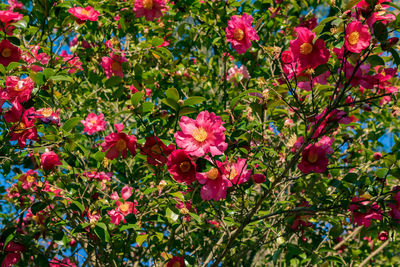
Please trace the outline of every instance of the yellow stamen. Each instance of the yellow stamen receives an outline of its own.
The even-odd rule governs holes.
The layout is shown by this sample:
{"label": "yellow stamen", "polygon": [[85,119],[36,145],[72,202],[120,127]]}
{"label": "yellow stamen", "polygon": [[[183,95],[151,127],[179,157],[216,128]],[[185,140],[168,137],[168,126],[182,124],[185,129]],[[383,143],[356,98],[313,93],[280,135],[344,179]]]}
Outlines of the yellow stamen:
{"label": "yellow stamen", "polygon": [[126,149],[127,147],[126,141],[122,140],[124,139],[120,139],[116,142],[115,147],[120,151],[122,151]]}
{"label": "yellow stamen", "polygon": [[213,180],[217,179],[219,174],[218,169],[216,168],[214,168],[210,170],[206,173],[207,178]]}
{"label": "yellow stamen", "polygon": [[243,30],[242,30],[238,28],[236,28],[233,34],[234,39],[237,39],[235,40],[240,41],[244,39],[244,34]]}
{"label": "yellow stamen", "polygon": [[3,53],[1,53],[3,57],[7,58],[11,56],[12,52],[10,48],[6,48],[1,52]]}
{"label": "yellow stamen", "polygon": [[184,173],[188,172],[190,170],[192,165],[191,164],[189,161],[185,161],[181,163],[180,162],[179,168],[180,166],[180,170]]}
{"label": "yellow stamen", "polygon": [[153,8],[153,0],[144,0],[143,3],[143,8],[147,10],[149,10]]}
{"label": "yellow stamen", "polygon": [[208,135],[206,131],[201,127],[196,129],[195,129],[192,134],[193,137],[196,141],[201,142],[202,142],[206,140]]}
{"label": "yellow stamen", "polygon": [[356,31],[352,32],[348,37],[348,41],[350,44],[351,45],[355,45],[357,42],[358,44],[359,38],[360,37],[358,32]]}
{"label": "yellow stamen", "polygon": [[313,45],[309,43],[303,43],[300,47],[300,53],[304,55],[306,55],[310,54],[313,50]]}

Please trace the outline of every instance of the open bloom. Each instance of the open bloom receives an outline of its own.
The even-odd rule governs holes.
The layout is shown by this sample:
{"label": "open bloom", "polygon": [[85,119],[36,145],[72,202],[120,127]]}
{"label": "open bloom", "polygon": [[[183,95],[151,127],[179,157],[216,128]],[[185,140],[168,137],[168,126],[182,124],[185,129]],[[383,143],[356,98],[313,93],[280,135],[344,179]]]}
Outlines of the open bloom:
{"label": "open bloom", "polygon": [[96,21],[98,20],[99,12],[95,10],[94,9],[93,7],[89,6],[85,7],[87,8],[77,7],[71,8],[67,11],[78,19],[78,23],[83,23],[83,22],[88,20],[91,21]]}
{"label": "open bloom", "polygon": [[61,161],[59,160],[58,156],[55,152],[51,151],[50,151],[43,153],[41,156],[41,164],[43,168],[43,169],[48,170],[53,169],[57,166],[62,165]]}
{"label": "open bloom", "polygon": [[44,123],[48,124],[49,123],[54,124],[60,126],[60,120],[59,111],[53,111],[52,108],[41,108],[41,109],[27,113],[27,117],[31,118],[38,119]]}
{"label": "open bloom", "polygon": [[17,62],[20,60],[21,56],[21,52],[20,48],[15,46],[8,40],[5,39],[0,42],[0,64],[4,65],[6,67],[12,62]]}
{"label": "open bloom", "polygon": [[34,82],[30,79],[32,78],[27,77],[21,80],[18,77],[14,76],[8,76],[6,79],[6,87],[4,91],[0,93],[0,97],[1,97],[8,100],[12,102],[15,100],[19,102],[25,102],[29,100],[31,95],[31,93],[34,87]]}
{"label": "open bloom", "polygon": [[251,47],[251,41],[255,40],[259,40],[259,36],[258,36],[256,31],[253,27],[252,29],[253,17],[245,13],[241,16],[236,15],[232,16],[228,23],[228,27],[226,29],[226,35],[227,41],[231,43],[233,48],[240,54],[245,53],[247,49]]}
{"label": "open bloom", "polygon": [[298,164],[298,168],[305,174],[307,174],[311,172],[322,173],[325,171],[327,166],[329,162],[327,155],[333,153],[331,146],[333,140],[328,137],[324,136],[319,142],[315,144],[311,144],[306,147],[302,153],[302,161]]}
{"label": "open bloom", "polygon": [[146,155],[147,155],[147,162],[152,165],[156,166],[160,166],[164,165],[167,161],[167,158],[175,148],[176,147],[172,144],[171,144],[167,147],[158,137],[154,136],[150,137],[146,137],[146,141],[144,146],[141,149],[141,154]]}
{"label": "open bloom", "polygon": [[363,49],[368,48],[371,37],[369,30],[369,28],[367,25],[363,25],[361,22],[357,21],[353,21],[346,27],[345,38],[345,47],[351,52],[356,53],[360,53]]}
{"label": "open bloom", "polygon": [[22,182],[22,187],[24,190],[28,190],[34,186],[35,185],[38,178],[37,179],[37,174],[36,172],[32,170],[28,170],[27,172],[19,176],[18,180]]}
{"label": "open bloom", "polygon": [[23,148],[26,146],[26,140],[37,140],[38,135],[37,134],[37,130],[35,126],[35,119],[29,119],[28,114],[34,112],[34,108],[32,107],[27,110],[25,110],[23,106],[18,102],[13,102],[13,107],[8,111],[4,115],[5,121],[9,123],[12,122],[13,124],[11,128],[10,137],[10,141],[14,141],[17,140],[20,147]]}
{"label": "open bloom", "polygon": [[249,179],[251,175],[251,171],[247,169],[247,160],[242,158],[238,158],[236,162],[230,162],[225,164],[224,173],[224,174],[228,180],[229,179],[232,184],[236,185],[241,184],[249,180]]}
{"label": "open bloom", "polygon": [[224,167],[224,163],[217,161],[217,166],[204,173],[197,173],[196,177],[199,183],[203,185],[200,193],[203,200],[210,200],[212,199],[216,201],[226,198],[227,188],[232,186],[231,182],[226,175],[226,171]]}
{"label": "open bloom", "polygon": [[315,37],[315,33],[306,28],[302,27],[298,27],[294,29],[298,36],[299,37],[295,40],[290,41],[290,50],[292,53],[294,61],[295,62],[297,61],[298,65],[301,69],[305,69],[314,68],[320,65],[327,63],[328,59],[330,58],[330,54],[329,50],[325,47],[325,43],[323,39],[318,39],[314,42]]}
{"label": "open bloom", "polygon": [[81,122],[84,126],[85,127],[83,131],[90,135],[100,131],[104,131],[106,128],[107,122],[103,120],[104,118],[104,114],[100,113],[101,114],[97,115],[94,113],[90,113],[85,120],[82,120]]}
{"label": "open bloom", "polygon": [[15,28],[15,26],[9,24],[11,24],[17,22],[23,18],[23,15],[16,12],[12,12],[11,10],[0,10],[0,22],[1,20],[0,27],[0,31],[4,31],[6,34],[12,36]]}
{"label": "open bloom", "polygon": [[353,214],[353,222],[357,224],[358,225],[364,225],[365,228],[369,227],[372,219],[378,220],[382,220],[383,216],[380,207],[377,203],[372,203],[372,205],[370,205],[370,201],[367,199],[363,197],[353,197],[352,202],[349,207],[349,210],[351,210]]}
{"label": "open bloom", "polygon": [[184,261],[184,257],[175,256],[169,260],[166,266],[167,267],[184,267],[186,266]]}
{"label": "open bloom", "polygon": [[184,150],[174,150],[168,158],[167,165],[169,173],[172,175],[174,180],[178,182],[183,183],[189,184],[196,180],[196,166],[194,162]]}
{"label": "open bloom", "polygon": [[189,155],[199,157],[200,157],[210,152],[212,156],[223,154],[227,147],[227,143],[225,143],[225,128],[222,126],[223,122],[220,117],[215,115],[213,112],[204,111],[199,113],[195,121],[187,116],[182,116],[179,124],[182,130],[182,131],[175,133],[176,142],[179,147],[183,148]]}
{"label": "open bloom", "polygon": [[107,78],[111,78],[113,76],[119,76],[123,78],[123,76],[124,78],[122,62],[127,62],[127,60],[123,55],[121,56],[114,54],[110,54],[110,57],[103,57],[102,60],[101,64],[105,72]]}
{"label": "open bloom", "polygon": [[[348,116],[346,112],[340,110],[334,109],[327,115],[323,121],[318,127],[313,136],[313,138],[317,138],[321,135],[323,135],[329,132],[329,130],[335,129],[337,128],[337,124],[348,124],[352,122],[353,118]],[[313,125],[319,121],[324,116],[327,111],[327,109],[326,108],[323,112],[315,117],[315,121],[310,125]]]}
{"label": "open bloom", "polygon": [[117,129],[117,133],[112,133],[105,137],[105,141],[101,144],[102,152],[107,151],[106,157],[111,160],[118,157],[120,154],[124,158],[126,158],[128,148],[132,155],[132,156],[136,155],[136,146],[137,140],[134,135],[129,136],[125,133],[121,133],[124,127],[122,124],[115,124],[115,128]]}
{"label": "open bloom", "polygon": [[235,64],[235,66],[229,69],[228,72],[227,81],[232,82],[237,86],[240,81],[244,79],[250,79],[250,76],[246,66],[242,65],[242,66],[238,68]]}
{"label": "open bloom", "polygon": [[166,1],[164,0],[135,0],[134,3],[134,7],[133,11],[135,12],[137,18],[144,17],[145,17],[147,21],[151,21],[155,19],[156,18],[162,17],[163,13],[166,9]]}

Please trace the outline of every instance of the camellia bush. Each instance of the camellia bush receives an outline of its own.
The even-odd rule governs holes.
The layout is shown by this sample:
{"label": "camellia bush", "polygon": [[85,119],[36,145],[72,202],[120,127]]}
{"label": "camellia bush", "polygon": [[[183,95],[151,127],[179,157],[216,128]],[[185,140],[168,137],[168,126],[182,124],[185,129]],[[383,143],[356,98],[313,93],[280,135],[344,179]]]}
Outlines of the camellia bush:
{"label": "camellia bush", "polygon": [[398,4],[389,0],[312,0],[308,1],[268,0],[243,1],[231,0],[84,0],[9,0],[0,2],[0,230],[0,266],[174,266],[398,266],[400,262],[399,242],[400,218],[400,108],[398,97],[398,32],[400,17]]}

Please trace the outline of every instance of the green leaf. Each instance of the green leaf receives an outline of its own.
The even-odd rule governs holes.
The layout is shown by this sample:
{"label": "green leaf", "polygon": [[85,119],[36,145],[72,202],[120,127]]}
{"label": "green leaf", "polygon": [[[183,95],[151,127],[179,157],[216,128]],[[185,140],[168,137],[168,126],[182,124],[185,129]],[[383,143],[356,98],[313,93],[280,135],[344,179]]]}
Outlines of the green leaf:
{"label": "green leaf", "polygon": [[55,75],[57,76],[52,76],[50,79],[54,81],[65,81],[72,82],[74,81],[72,77],[64,75]]}
{"label": "green leaf", "polygon": [[194,213],[189,213],[191,217],[197,221],[197,223],[201,223],[202,221],[200,216]]}
{"label": "green leaf", "polygon": [[104,242],[109,242],[110,238],[110,236],[108,232],[107,227],[103,222],[97,222],[95,225],[94,231],[97,236]]}
{"label": "green leaf", "polygon": [[380,56],[376,55],[372,55],[368,57],[367,62],[371,64],[373,66],[371,67],[380,66],[385,66],[385,62],[384,61]]}
{"label": "green leaf", "polygon": [[44,202],[37,202],[33,204],[31,208],[32,213],[35,215],[39,212],[46,208],[48,205]]}
{"label": "green leaf", "polygon": [[143,243],[143,242],[147,240],[148,235],[146,234],[142,235],[138,235],[136,238],[136,243],[139,245],[137,246],[141,246]]}
{"label": "green leaf", "polygon": [[153,38],[151,42],[154,47],[157,47],[161,45],[164,41],[162,38],[156,37],[154,38]]}
{"label": "green leaf", "polygon": [[198,104],[203,102],[206,101],[206,98],[199,96],[194,96],[190,97],[184,100],[184,106],[186,106]]}
{"label": "green leaf", "polygon": [[173,55],[172,54],[169,50],[164,47],[160,47],[155,51],[159,52],[159,53],[164,59],[168,61],[173,59]]}
{"label": "green leaf", "polygon": [[161,100],[162,103],[170,107],[174,110],[177,111],[179,108],[179,106],[177,102],[169,98],[165,98]]}
{"label": "green leaf", "polygon": [[378,21],[373,24],[373,26],[374,34],[377,39],[382,42],[383,41],[387,40],[388,36],[388,33],[386,25],[379,21]]}
{"label": "green leaf", "polygon": [[151,102],[144,102],[141,106],[140,110],[142,114],[143,113],[147,113],[152,111],[154,107],[154,104]]}
{"label": "green leaf", "polygon": [[68,120],[63,124],[62,129],[67,132],[69,132],[74,128],[75,128],[78,123],[82,120],[84,120],[80,117],[75,117],[73,118],[72,118]]}
{"label": "green leaf", "polygon": [[380,168],[382,169],[378,169],[375,173],[375,175],[379,178],[383,178],[387,175],[388,171],[388,169],[386,168]]}
{"label": "green leaf", "polygon": [[195,108],[189,107],[185,107],[181,109],[180,108],[179,115],[179,116],[183,116],[188,114],[197,113],[197,109]]}
{"label": "green leaf", "polygon": [[71,206],[71,208],[77,210],[77,209],[81,211],[82,212],[84,212],[84,206],[79,202],[75,200],[76,201],[72,201]]}
{"label": "green leaf", "polygon": [[400,57],[397,51],[392,48],[391,47],[390,51],[393,57],[394,61],[398,67],[399,65],[400,67]]}
{"label": "green leaf", "polygon": [[166,97],[171,99],[177,102],[180,98],[179,92],[178,92],[176,88],[172,87],[170,87],[170,89],[169,87],[165,93]]}
{"label": "green leaf", "polygon": [[16,46],[20,46],[20,39],[19,39],[15,37],[9,37],[8,40],[13,44]]}
{"label": "green leaf", "polygon": [[37,73],[32,72],[30,73],[30,77],[35,83],[35,84],[39,85],[39,86],[44,84],[44,74],[39,72]]}
{"label": "green leaf", "polygon": [[14,238],[15,232],[14,232],[10,234],[9,234],[4,242],[3,249],[5,248],[10,241]]}
{"label": "green leaf", "polygon": [[142,99],[144,95],[144,93],[142,92],[138,92],[134,93],[131,97],[131,104],[135,107],[137,107],[139,103]]}
{"label": "green leaf", "polygon": [[345,175],[343,179],[343,181],[349,182],[351,183],[355,183],[357,181],[358,175],[359,174],[353,173],[349,173]]}
{"label": "green leaf", "polygon": [[120,231],[128,230],[129,229],[140,230],[140,228],[135,224],[129,224],[125,225],[124,224],[121,228],[120,226]]}
{"label": "green leaf", "polygon": [[171,209],[167,208],[166,212],[166,216],[169,221],[172,222],[176,222],[178,220],[179,216],[178,214],[174,213]]}
{"label": "green leaf", "polygon": [[111,78],[107,79],[107,81],[105,83],[106,87],[112,87],[118,85],[122,83],[122,78],[119,76],[112,76]]}

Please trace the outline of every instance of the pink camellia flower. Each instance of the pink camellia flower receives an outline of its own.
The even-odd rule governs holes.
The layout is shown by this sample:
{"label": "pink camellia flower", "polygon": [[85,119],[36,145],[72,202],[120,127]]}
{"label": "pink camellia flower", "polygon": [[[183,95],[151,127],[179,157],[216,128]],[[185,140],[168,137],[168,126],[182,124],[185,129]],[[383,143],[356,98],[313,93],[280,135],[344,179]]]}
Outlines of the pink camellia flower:
{"label": "pink camellia flower", "polygon": [[345,38],[345,47],[351,52],[356,53],[360,53],[363,49],[368,48],[371,37],[369,30],[369,28],[367,25],[363,25],[361,22],[357,21],[353,21],[346,27]]}
{"label": "pink camellia flower", "polygon": [[239,69],[235,64],[235,66],[229,69],[228,72],[227,81],[232,82],[237,86],[240,81],[244,79],[250,79],[250,76],[246,66],[242,65]]}
{"label": "pink camellia flower", "polygon": [[290,50],[285,50],[287,51],[282,52],[281,57],[281,61],[285,64],[289,64],[293,62],[293,56]]}
{"label": "pink camellia flower", "polygon": [[81,24],[88,20],[91,21],[96,21],[98,20],[99,12],[95,10],[94,9],[93,7],[89,6],[85,7],[87,8],[77,7],[71,8],[67,11],[71,14],[77,18],[77,22]]}
{"label": "pink camellia flower", "polygon": [[49,123],[54,124],[60,126],[60,120],[59,111],[53,111],[52,108],[42,108],[33,112],[29,112],[27,115],[28,118],[31,118],[38,119],[44,123],[48,124]]}
{"label": "pink camellia flower", "polygon": [[225,175],[227,179],[229,179],[232,184],[235,185],[241,184],[248,181],[251,175],[251,171],[247,169],[247,160],[242,158],[238,158],[236,162],[232,163],[226,163],[224,167],[224,175]]}
{"label": "pink camellia flower", "polygon": [[298,165],[298,169],[305,174],[312,172],[321,173],[325,172],[327,166],[329,162],[327,155],[333,153],[331,146],[333,140],[328,137],[324,136],[320,141],[315,144],[311,144],[306,147],[302,153],[302,161]]}
{"label": "pink camellia flower", "polygon": [[121,133],[124,127],[122,124],[115,124],[115,128],[117,129],[117,133],[112,133],[105,137],[105,141],[101,144],[102,152],[107,151],[106,157],[111,160],[118,157],[120,154],[125,159],[127,155],[127,148],[130,151],[132,156],[136,156],[136,148],[137,140],[134,135],[129,136],[125,133]]}
{"label": "pink camellia flower", "polygon": [[16,101],[21,102],[25,102],[29,100],[33,89],[34,87],[34,82],[30,79],[32,78],[27,77],[21,80],[18,77],[14,76],[8,76],[6,79],[6,89],[2,92],[0,94],[1,97],[10,101],[11,102]]}
{"label": "pink camellia flower", "polygon": [[86,119],[81,121],[81,122],[84,126],[85,127],[83,131],[90,135],[100,131],[104,131],[106,128],[107,122],[103,120],[104,118],[104,114],[100,113],[101,114],[97,115],[94,113],[90,113],[86,118]]}
{"label": "pink camellia flower", "polygon": [[315,37],[315,33],[306,28],[302,27],[298,27],[294,29],[298,36],[299,37],[295,40],[290,41],[290,50],[292,53],[295,62],[297,61],[299,69],[305,69],[314,68],[320,65],[327,63],[328,59],[330,58],[330,54],[329,50],[325,47],[325,43],[323,39],[318,39],[314,42]]}
{"label": "pink camellia flower", "polygon": [[63,165],[62,164],[58,157],[58,156],[55,152],[51,151],[49,151],[44,153],[41,156],[41,165],[43,169],[48,170],[54,169],[57,166]]}
{"label": "pink camellia flower", "polygon": [[167,167],[169,172],[173,177],[174,180],[178,182],[183,183],[189,184],[196,180],[196,166],[194,162],[184,150],[175,150],[169,155],[167,163]]}
{"label": "pink camellia flower", "polygon": [[210,114],[207,110],[200,112],[195,120],[185,116],[182,116],[179,124],[182,130],[182,131],[175,133],[176,142],[178,146],[184,149],[189,155],[199,157],[200,157],[210,152],[212,156],[223,154],[227,147],[227,143],[225,143],[225,128],[222,126],[223,122],[220,117],[215,115],[212,111]]}
{"label": "pink camellia flower", "polygon": [[252,175],[252,178],[254,182],[258,184],[266,182],[266,176],[262,174],[256,174]]}
{"label": "pink camellia flower", "polygon": [[[348,124],[352,122],[353,121],[351,117],[348,117],[347,113],[343,111],[335,109],[328,114],[323,121],[318,127],[313,136],[313,138],[317,138],[321,135],[325,134],[336,124]],[[315,122],[311,123],[313,125],[317,122],[324,116],[327,111],[327,109],[326,108],[323,112],[315,117]]]}
{"label": "pink camellia flower", "polygon": [[253,27],[252,29],[253,17],[245,13],[241,16],[235,15],[231,17],[228,23],[228,27],[226,29],[226,35],[227,41],[231,43],[232,47],[240,54],[245,53],[247,49],[251,47],[251,41],[255,40],[259,40],[259,36]]}
{"label": "pink camellia flower", "polygon": [[217,166],[204,173],[197,173],[196,177],[199,183],[203,185],[200,193],[203,200],[210,200],[212,199],[216,201],[226,198],[227,188],[232,186],[232,184],[225,174],[224,163],[217,161],[216,160]]}
{"label": "pink camellia flower", "polygon": [[358,225],[364,225],[365,229],[369,227],[372,219],[378,220],[382,220],[383,216],[380,207],[377,203],[373,203],[371,206],[369,200],[363,197],[353,197],[352,202],[349,207],[349,210],[352,211],[353,215],[353,222],[357,224]]}
{"label": "pink camellia flower", "polygon": [[22,59],[28,64],[27,67],[28,68],[33,71],[38,72],[43,70],[44,69],[40,66],[36,65],[33,64],[38,62],[39,63],[43,65],[46,65],[49,61],[50,57],[45,53],[39,53],[40,47],[38,46],[31,46],[26,50],[22,56]]}
{"label": "pink camellia flower", "polygon": [[111,223],[116,224],[114,225],[119,225],[121,221],[126,222],[124,216],[119,212],[113,209],[113,210],[107,212],[107,213],[110,217],[111,219]]}
{"label": "pink camellia flower", "polygon": [[117,207],[116,211],[117,211],[123,215],[124,216],[126,216],[133,213],[134,214],[138,211],[135,209],[134,208],[135,205],[134,202],[126,201],[124,202],[116,201]]}
{"label": "pink camellia flower", "polygon": [[379,152],[375,152],[373,155],[374,160],[380,160],[382,158],[382,154]]}
{"label": "pink camellia flower", "polygon": [[49,266],[52,267],[76,267],[76,264],[69,259],[70,258],[65,258],[61,260],[60,260],[55,257],[49,262]]}
{"label": "pink camellia flower", "polygon": [[92,180],[94,179],[96,180],[103,181],[107,181],[111,180],[112,173],[99,172],[93,171],[89,171],[91,172],[86,172],[82,174]]}
{"label": "pink camellia flower", "polygon": [[184,267],[186,266],[184,261],[184,257],[175,256],[171,258],[168,262],[166,266],[167,267]]}
{"label": "pink camellia flower", "polygon": [[167,147],[158,137],[154,136],[150,137],[146,137],[146,141],[144,146],[141,149],[141,154],[146,155],[147,155],[147,162],[152,165],[156,166],[160,166],[164,165],[167,161],[168,156],[172,153],[171,152],[175,150],[175,145],[171,144]]}
{"label": "pink camellia flower", "polygon": [[18,102],[13,102],[12,108],[4,114],[4,118],[6,122],[11,122],[14,124],[11,128],[10,137],[10,141],[14,141],[17,140],[20,147],[23,148],[26,146],[26,142],[29,138],[29,140],[37,140],[38,135],[37,134],[37,130],[35,126],[35,120],[29,119],[27,115],[35,111],[34,110],[33,106],[27,110],[24,109],[22,105]]}
{"label": "pink camellia flower", "polygon": [[38,175],[35,171],[31,170],[28,170],[27,172],[19,176],[18,180],[22,182],[22,187],[24,190],[28,190],[32,188],[35,185],[38,178],[37,175]]}
{"label": "pink camellia flower", "polygon": [[12,62],[17,62],[20,60],[21,56],[21,52],[20,48],[15,46],[8,40],[5,39],[0,42],[0,64],[4,65],[6,67]]}
{"label": "pink camellia flower", "polygon": [[16,12],[12,12],[11,10],[0,10],[0,22],[1,20],[0,27],[0,31],[2,31],[6,33],[7,35],[12,36],[15,28],[15,26],[9,24],[11,24],[17,22],[23,18],[23,15]]}
{"label": "pink camellia flower", "polygon": [[121,193],[121,197],[125,200],[129,199],[133,192],[133,188],[126,185],[122,188]]}
{"label": "pink camellia flower", "polygon": [[4,258],[1,265],[3,267],[8,267],[15,266],[19,261],[21,257],[21,253],[8,253]]}
{"label": "pink camellia flower", "polygon": [[156,18],[162,17],[164,11],[166,11],[166,1],[164,0],[135,0],[134,4],[134,8],[133,10],[135,13],[137,18],[144,17],[145,17],[147,21],[152,21]]}
{"label": "pink camellia flower", "polygon": [[123,55],[121,56],[114,54],[110,54],[110,57],[104,57],[102,58],[102,62],[101,64],[105,72],[107,78],[111,78],[113,76],[119,76],[123,78],[123,76],[124,78],[122,62],[127,62],[127,60]]}
{"label": "pink camellia flower", "polygon": [[380,241],[385,241],[387,240],[389,236],[387,232],[385,231],[383,231],[379,233],[378,238]]}
{"label": "pink camellia flower", "polygon": [[8,0],[8,4],[10,5],[8,9],[12,11],[12,10],[17,9],[21,9],[23,8],[23,4],[19,2],[16,0]]}
{"label": "pink camellia flower", "polygon": [[69,69],[68,72],[70,74],[74,74],[75,72],[83,70],[82,65],[82,63],[77,55],[71,55],[66,52],[68,51],[63,50],[60,55],[63,59],[63,61],[67,64]]}

